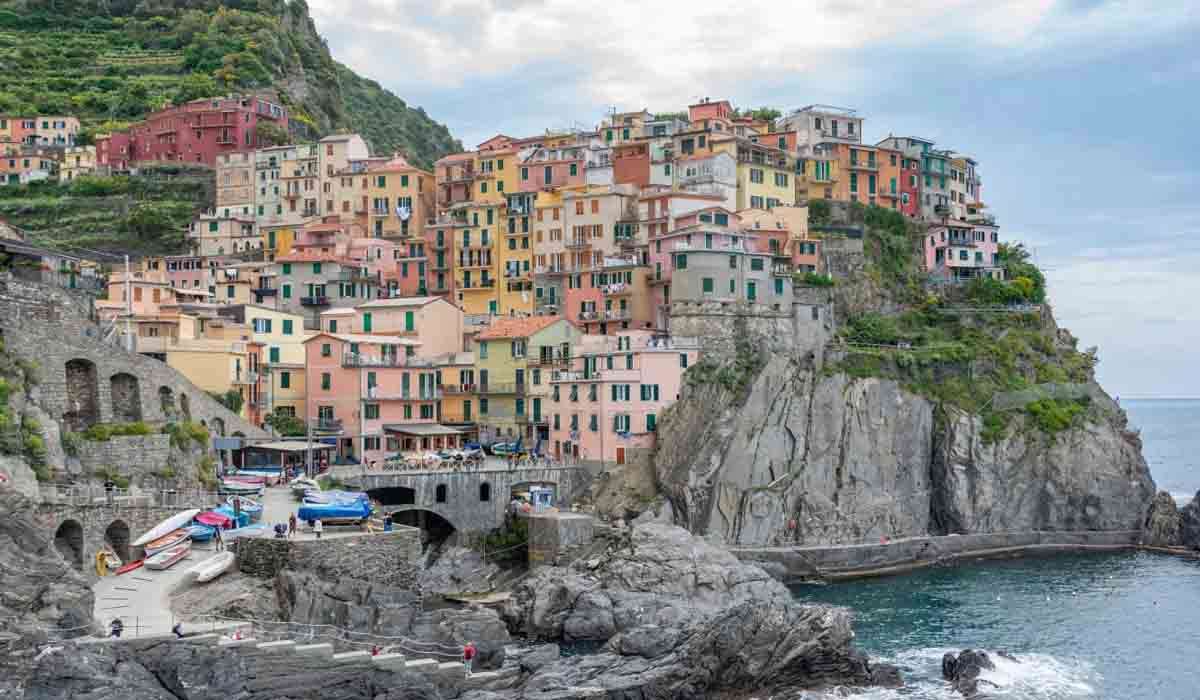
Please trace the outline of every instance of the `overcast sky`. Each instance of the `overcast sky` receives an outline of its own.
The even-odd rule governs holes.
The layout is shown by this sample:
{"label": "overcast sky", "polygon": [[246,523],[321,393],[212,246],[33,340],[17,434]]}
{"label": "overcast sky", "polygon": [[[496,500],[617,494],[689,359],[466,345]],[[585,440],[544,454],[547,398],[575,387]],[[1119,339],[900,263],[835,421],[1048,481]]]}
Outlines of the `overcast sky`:
{"label": "overcast sky", "polygon": [[1200,1],[1108,2],[1104,0],[977,2],[954,0],[771,2],[524,0],[308,0],[313,17],[336,58],[424,109],[470,147],[498,132],[525,137],[552,126],[594,125],[609,109],[675,111],[701,96],[730,99],[736,106],[792,109],[816,102],[856,108],[864,115],[867,140],[912,133],[973,155],[980,161],[986,199],[1000,222],[1003,238],[1025,241],[1049,275],[1057,318],[1088,346],[1100,346],[1100,379],[1111,394],[1200,397],[1200,125]]}

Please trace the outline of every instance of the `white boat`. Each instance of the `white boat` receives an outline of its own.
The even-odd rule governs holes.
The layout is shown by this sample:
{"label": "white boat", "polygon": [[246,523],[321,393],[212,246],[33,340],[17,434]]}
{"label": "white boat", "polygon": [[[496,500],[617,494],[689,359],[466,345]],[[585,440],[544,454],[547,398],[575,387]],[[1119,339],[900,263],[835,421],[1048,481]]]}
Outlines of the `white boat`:
{"label": "white boat", "polygon": [[193,518],[202,511],[195,509],[191,509],[179,513],[163,521],[131,543],[133,547],[142,546],[188,525]]}
{"label": "white boat", "polygon": [[237,557],[231,551],[222,551],[205,560],[188,570],[187,574],[194,574],[197,582],[204,583],[213,580],[234,566]]}
{"label": "white boat", "polygon": [[308,477],[299,477],[288,484],[294,497],[298,499],[302,498],[307,490],[320,490],[320,484],[315,480]]}
{"label": "white boat", "polygon": [[145,568],[155,570],[164,570],[169,568],[187,556],[190,552],[191,545],[190,540],[185,540],[184,542],[168,549],[162,551],[146,559],[144,564]]}
{"label": "white boat", "polygon": [[245,526],[238,528],[222,530],[222,539],[227,543],[238,538],[249,537],[259,538],[267,536],[270,529],[266,524],[259,523]]}
{"label": "white boat", "polygon": [[160,538],[147,543],[143,547],[145,556],[150,557],[188,541],[190,547],[190,527],[186,527],[171,532]]}

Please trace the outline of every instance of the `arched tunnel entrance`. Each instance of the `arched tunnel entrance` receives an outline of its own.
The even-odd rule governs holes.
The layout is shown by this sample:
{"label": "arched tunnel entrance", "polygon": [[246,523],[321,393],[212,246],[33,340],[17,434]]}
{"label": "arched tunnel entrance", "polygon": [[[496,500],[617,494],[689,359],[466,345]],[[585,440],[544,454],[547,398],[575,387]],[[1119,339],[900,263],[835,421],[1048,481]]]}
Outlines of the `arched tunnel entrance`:
{"label": "arched tunnel entrance", "polygon": [[453,538],[456,533],[456,529],[451,522],[442,516],[432,511],[421,509],[409,509],[392,512],[393,521],[398,524],[419,528],[422,532],[422,544],[427,549],[432,548],[436,550]]}
{"label": "arched tunnel entrance", "polygon": [[415,505],[415,491],[411,488],[395,486],[397,487],[383,487],[369,490],[367,493],[369,498],[383,506]]}
{"label": "arched tunnel entrance", "polygon": [[115,554],[121,559],[122,563],[129,562],[131,558],[129,550],[130,534],[130,529],[126,522],[118,519],[109,524],[105,532],[105,541]]}
{"label": "arched tunnel entrance", "polygon": [[54,544],[57,550],[70,565],[79,570],[83,569],[83,531],[81,526],[77,521],[68,519],[62,522],[55,533]]}

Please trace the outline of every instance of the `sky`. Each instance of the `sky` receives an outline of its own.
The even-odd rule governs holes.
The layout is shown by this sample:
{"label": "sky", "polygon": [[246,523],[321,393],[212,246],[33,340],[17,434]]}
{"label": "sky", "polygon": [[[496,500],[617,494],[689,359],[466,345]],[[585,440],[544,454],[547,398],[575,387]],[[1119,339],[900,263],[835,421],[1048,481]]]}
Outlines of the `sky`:
{"label": "sky", "polygon": [[727,98],[737,107],[771,106],[784,111],[815,103],[852,107],[865,117],[864,132],[869,143],[891,134],[930,137],[942,146],[971,154],[980,162],[984,195],[1005,239],[1024,241],[1047,273],[1056,318],[1079,338],[1081,348],[1099,346],[1098,379],[1110,393],[1120,396],[1200,396],[1200,119],[1200,1],[1023,0],[986,2],[947,0],[728,2],[525,0],[308,0],[312,16],[335,57],[430,114],[470,148],[497,133],[526,137],[550,128],[596,125],[609,110],[680,111],[700,97]]}

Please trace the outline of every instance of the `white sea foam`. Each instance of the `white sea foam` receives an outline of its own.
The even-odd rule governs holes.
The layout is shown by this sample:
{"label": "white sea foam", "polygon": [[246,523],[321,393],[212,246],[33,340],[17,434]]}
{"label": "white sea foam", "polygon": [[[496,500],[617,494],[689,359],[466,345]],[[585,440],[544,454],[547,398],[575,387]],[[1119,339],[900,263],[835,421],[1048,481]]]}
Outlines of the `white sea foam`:
{"label": "white sea foam", "polygon": [[[981,679],[996,686],[981,684],[981,691],[988,698],[1011,698],[1015,700],[1089,700],[1097,697],[1098,674],[1091,665],[1083,661],[1065,660],[1042,654],[1018,654],[1016,662],[1000,657],[995,652],[988,652],[997,668],[981,673]],[[836,689],[799,695],[804,700],[831,700],[845,698],[856,700],[961,700],[961,695],[941,678],[941,659],[946,652],[957,654],[962,649],[940,648],[922,648],[903,651],[880,661],[897,665],[905,677],[905,687],[901,689],[874,688],[865,690]]]}

